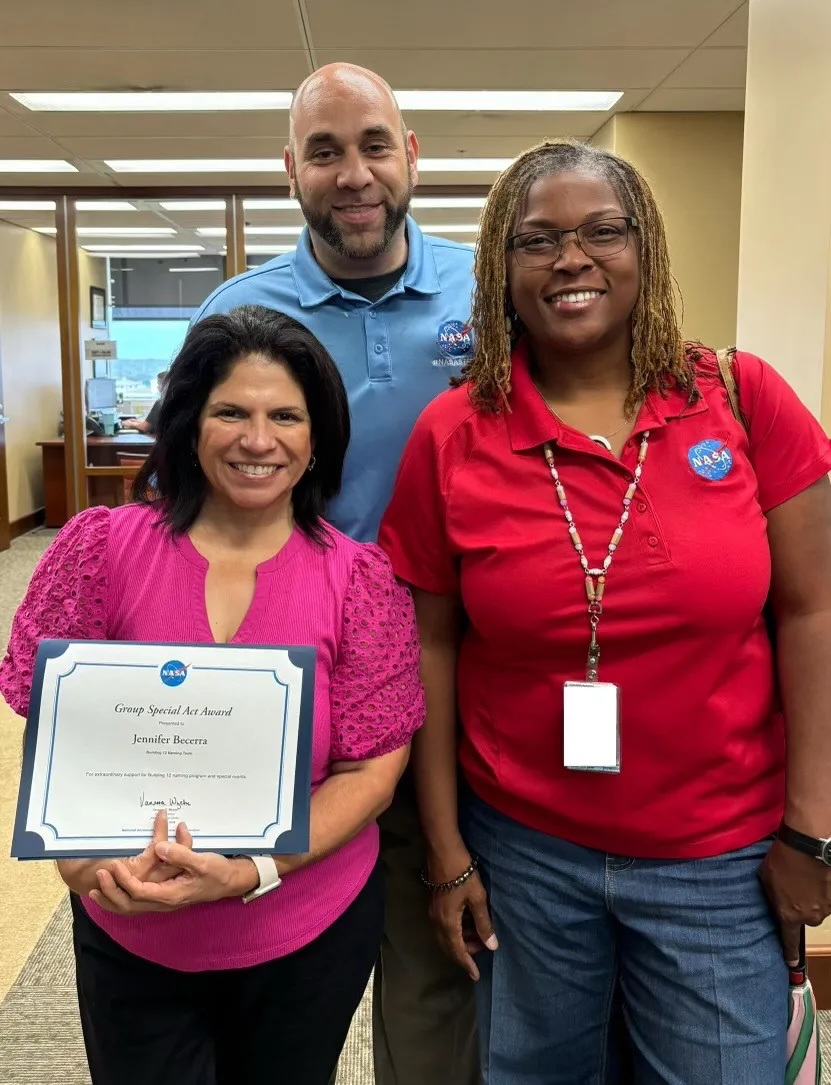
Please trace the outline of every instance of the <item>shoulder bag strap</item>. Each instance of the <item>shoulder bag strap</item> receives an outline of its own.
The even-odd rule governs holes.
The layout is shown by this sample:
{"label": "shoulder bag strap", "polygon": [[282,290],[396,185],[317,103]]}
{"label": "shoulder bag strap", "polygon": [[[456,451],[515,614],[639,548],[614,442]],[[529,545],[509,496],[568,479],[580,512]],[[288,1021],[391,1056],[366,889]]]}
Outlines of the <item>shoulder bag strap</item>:
{"label": "shoulder bag strap", "polygon": [[747,426],[741,412],[739,400],[738,388],[732,366],[735,353],[735,347],[719,349],[716,354],[720,375],[725,388],[732,413],[746,431]]}

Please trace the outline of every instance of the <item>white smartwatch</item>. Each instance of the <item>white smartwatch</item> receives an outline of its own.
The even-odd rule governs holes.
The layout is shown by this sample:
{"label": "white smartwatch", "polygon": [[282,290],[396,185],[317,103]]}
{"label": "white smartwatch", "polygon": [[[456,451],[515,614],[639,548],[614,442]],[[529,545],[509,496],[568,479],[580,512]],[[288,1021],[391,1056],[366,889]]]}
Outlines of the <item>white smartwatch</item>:
{"label": "white smartwatch", "polygon": [[269,855],[247,855],[243,857],[252,861],[257,869],[259,876],[259,885],[241,898],[244,903],[248,903],[279,887],[281,882],[273,856]]}

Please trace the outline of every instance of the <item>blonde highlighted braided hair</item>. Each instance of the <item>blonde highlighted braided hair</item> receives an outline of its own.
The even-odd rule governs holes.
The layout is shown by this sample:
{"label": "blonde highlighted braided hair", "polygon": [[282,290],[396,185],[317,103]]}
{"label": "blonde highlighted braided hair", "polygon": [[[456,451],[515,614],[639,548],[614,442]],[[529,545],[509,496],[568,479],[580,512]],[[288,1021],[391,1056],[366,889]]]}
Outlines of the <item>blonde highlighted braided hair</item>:
{"label": "blonde highlighted braided hair", "polygon": [[[675,289],[662,217],[648,183],[635,167],[615,154],[575,141],[545,141],[523,152],[498,178],[491,190],[481,217],[475,260],[475,286],[471,321],[474,338],[474,355],[455,383],[470,381],[472,398],[477,405],[492,411],[499,410],[510,390],[511,350],[518,333],[508,291],[506,241],[512,233],[532,183],[543,177],[560,172],[580,172],[608,180],[618,197],[625,212],[638,220],[640,291],[632,316],[632,384],[625,408],[631,414],[650,388],[663,391],[674,384],[689,390],[691,400],[696,399],[695,360],[682,338],[675,302]],[[506,318],[514,318],[513,333],[506,335]]]}

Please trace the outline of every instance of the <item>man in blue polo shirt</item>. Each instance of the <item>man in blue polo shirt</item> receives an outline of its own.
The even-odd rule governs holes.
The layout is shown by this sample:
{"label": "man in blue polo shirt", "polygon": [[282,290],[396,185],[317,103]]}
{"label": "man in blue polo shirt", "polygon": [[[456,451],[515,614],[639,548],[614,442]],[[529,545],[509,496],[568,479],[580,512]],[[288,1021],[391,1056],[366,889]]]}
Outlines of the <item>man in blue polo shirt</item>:
{"label": "man in blue polo shirt", "polygon": [[[325,344],[342,373],[350,401],[353,433],[340,496],[328,509],[328,518],[344,532],[361,541],[375,541],[381,517],[391,494],[400,456],[418,414],[470,357],[472,344],[469,330],[473,253],[469,248],[423,234],[408,213],[417,174],[418,141],[406,128],[390,87],[373,72],[337,63],[314,72],[298,89],[292,104],[290,142],[284,153],[292,195],[298,199],[307,224],[295,250],[222,285],[208,299],[193,320],[246,304],[260,304],[287,313],[307,326]],[[464,972],[440,953],[427,917],[427,900],[417,878],[424,856],[411,785],[406,778],[381,822],[382,856],[387,876],[386,931],[375,979],[373,1023],[376,1085],[424,1085],[428,1082],[476,1085],[480,1082],[472,985]]]}

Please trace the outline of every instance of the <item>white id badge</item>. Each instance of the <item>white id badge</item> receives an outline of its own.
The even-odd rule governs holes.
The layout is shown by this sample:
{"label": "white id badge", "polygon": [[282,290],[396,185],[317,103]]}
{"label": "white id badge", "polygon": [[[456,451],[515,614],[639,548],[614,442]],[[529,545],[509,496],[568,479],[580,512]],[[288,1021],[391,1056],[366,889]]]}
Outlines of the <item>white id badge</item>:
{"label": "white id badge", "polygon": [[564,767],[575,770],[615,773],[620,772],[620,688],[613,683],[572,681],[564,683]]}

